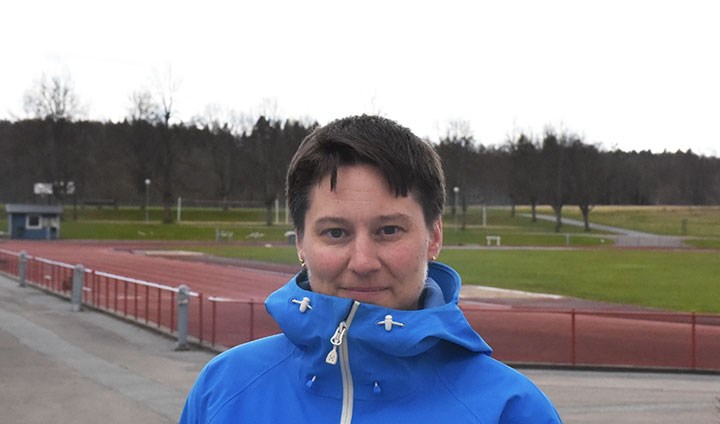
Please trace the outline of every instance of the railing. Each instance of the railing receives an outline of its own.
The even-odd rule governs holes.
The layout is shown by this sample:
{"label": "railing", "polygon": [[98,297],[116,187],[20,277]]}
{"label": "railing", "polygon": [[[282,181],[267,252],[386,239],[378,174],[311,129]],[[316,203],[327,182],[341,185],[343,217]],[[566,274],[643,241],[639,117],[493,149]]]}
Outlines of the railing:
{"label": "railing", "polygon": [[720,370],[720,315],[714,314],[680,313],[647,311],[612,311],[499,308],[480,307],[470,304],[460,304],[468,320],[494,349],[496,358],[512,363],[556,364],[574,366],[596,366]]}
{"label": "railing", "polygon": [[[83,304],[120,316],[131,319],[170,333],[175,334],[177,320],[176,311],[178,288],[171,287],[141,280],[116,275],[93,270],[86,270],[83,291]],[[190,296],[199,297],[198,293],[190,292]]]}
{"label": "railing", "polygon": [[[489,307],[461,302],[461,307],[470,323],[494,349],[494,357],[509,363],[546,364],[575,366],[618,366],[622,367],[720,370],[720,315],[710,314],[656,312],[531,309]],[[279,328],[266,312],[262,300],[242,300],[210,296],[177,288],[89,269],[0,249],[0,271],[18,278],[21,284],[31,284],[73,301],[73,283],[80,285],[74,292],[79,293],[77,303],[150,327],[179,338],[188,336],[191,341],[220,351],[232,346],[279,332]]]}
{"label": "railing", "polygon": [[[79,267],[82,275],[79,279],[82,305],[130,320],[170,335],[178,335],[179,322],[178,301],[179,288],[71,265],[55,261],[0,249],[0,271],[20,279],[22,284],[32,285],[62,297],[72,300],[73,278]],[[203,293],[188,291],[187,315],[184,319],[190,341],[219,350],[223,350],[235,345],[279,332],[279,328],[266,312],[262,300],[240,300],[211,296],[205,297]]]}

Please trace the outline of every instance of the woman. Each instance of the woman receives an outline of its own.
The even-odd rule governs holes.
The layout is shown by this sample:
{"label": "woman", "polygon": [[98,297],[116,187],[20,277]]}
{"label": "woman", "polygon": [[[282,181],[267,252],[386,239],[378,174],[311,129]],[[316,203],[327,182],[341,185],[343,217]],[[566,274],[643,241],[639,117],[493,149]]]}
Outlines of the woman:
{"label": "woman", "polygon": [[473,423],[557,423],[561,420],[544,394],[525,377],[490,357],[491,349],[469,325],[458,306],[460,278],[452,268],[434,261],[442,246],[442,212],[445,200],[444,176],[436,151],[405,128],[381,117],[364,116],[341,119],[315,130],[302,143],[291,162],[287,177],[287,195],[296,233],[296,246],[303,270],[279,290],[269,296],[265,305],[284,333],[245,344],[220,354],[204,368],[189,396],[180,422],[197,423]]}

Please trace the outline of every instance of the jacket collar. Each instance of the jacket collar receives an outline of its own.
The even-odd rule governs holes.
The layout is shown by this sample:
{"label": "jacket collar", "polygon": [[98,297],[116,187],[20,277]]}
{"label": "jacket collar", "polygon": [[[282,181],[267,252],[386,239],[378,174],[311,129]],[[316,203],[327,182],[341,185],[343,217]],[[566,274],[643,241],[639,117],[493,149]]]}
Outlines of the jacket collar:
{"label": "jacket collar", "polygon": [[[427,284],[434,292],[428,295],[441,305],[418,310],[407,311],[360,303],[346,334],[346,342],[350,352],[350,363],[356,381],[373,384],[390,374],[398,376],[399,370],[408,369],[399,373],[411,379],[417,362],[423,360],[421,355],[443,341],[472,352],[490,354],[492,350],[471,327],[458,306],[458,302],[461,283],[459,276],[451,267],[434,261],[428,268],[428,278],[435,284]],[[311,380],[321,374],[327,380],[337,380],[339,376],[338,366],[325,364],[326,356],[333,346],[330,341],[340,322],[346,320],[354,300],[315,293],[302,287],[305,276],[302,272],[266,299],[266,308],[288,338],[302,353],[303,360],[301,378]],[[436,301],[441,296],[445,303]],[[409,387],[401,391],[406,393]]]}

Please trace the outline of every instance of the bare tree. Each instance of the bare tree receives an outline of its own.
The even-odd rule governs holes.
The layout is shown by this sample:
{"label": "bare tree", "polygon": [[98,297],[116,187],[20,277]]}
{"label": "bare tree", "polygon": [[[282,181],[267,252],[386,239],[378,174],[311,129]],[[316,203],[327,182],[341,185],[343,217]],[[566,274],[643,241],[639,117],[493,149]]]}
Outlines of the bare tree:
{"label": "bare tree", "polygon": [[261,100],[256,108],[256,110],[253,121],[253,126],[261,117],[264,118],[269,122],[282,122],[278,110],[278,103],[276,98],[270,98],[270,97],[261,99]]}
{"label": "bare tree", "polygon": [[173,78],[170,68],[168,68],[165,75],[161,76],[156,73],[154,80],[155,97],[154,100],[159,107],[159,113],[161,129],[160,134],[160,151],[158,168],[160,181],[159,181],[163,204],[163,223],[172,223],[173,219],[172,208],[174,201],[174,193],[173,176],[177,154],[175,146],[176,145],[170,125],[171,120],[175,118],[176,113],[175,106],[175,97],[180,85],[179,81]]}
{"label": "bare tree", "polygon": [[[447,188],[453,191],[448,198],[455,200],[455,195],[459,197],[461,212],[461,229],[465,230],[468,204],[468,198],[472,195],[479,197],[480,181],[472,176],[473,164],[478,158],[474,137],[468,121],[460,120],[454,120],[447,123],[446,135],[440,139],[440,144],[436,146],[436,150],[442,159],[446,176]],[[458,211],[454,200],[451,204],[451,213],[455,221]]]}
{"label": "bare tree", "polygon": [[159,106],[155,103],[151,92],[147,90],[137,90],[132,93],[129,98],[130,102],[130,106],[128,108],[128,116],[132,122],[143,121],[152,123],[158,119]]}
{"label": "bare tree", "polygon": [[[138,199],[142,199],[150,187],[145,181],[156,181],[156,171],[159,161],[160,148],[159,143],[159,132],[156,125],[159,121],[159,107],[155,102],[151,92],[145,88],[132,93],[129,97],[130,104],[127,110],[129,119],[129,127],[127,137],[128,142],[123,145],[129,150],[123,157],[128,159],[127,164]],[[139,201],[141,210],[144,210],[146,205],[144,201]]]}
{"label": "bare tree", "polygon": [[41,165],[44,170],[43,177],[53,184],[53,193],[56,200],[63,203],[69,194],[73,194],[76,188],[74,179],[83,171],[83,166],[86,162],[81,138],[73,133],[74,128],[70,123],[79,117],[83,112],[71,78],[66,74],[47,77],[44,73],[25,94],[23,99],[25,112],[30,116],[46,122],[45,140],[43,148]]}
{"label": "bare tree", "polygon": [[368,109],[369,107],[368,113],[372,115],[382,116],[386,116],[386,115],[379,104],[380,102],[378,101],[377,94],[373,94],[370,99]]}
{"label": "bare tree", "polygon": [[447,140],[467,140],[474,139],[474,135],[469,121],[462,119],[454,119],[449,121],[446,126],[445,137],[443,137]]}
{"label": "bare tree", "polygon": [[537,222],[536,211],[536,207],[540,199],[542,188],[542,178],[540,162],[540,147],[528,136],[521,133],[516,140],[510,140],[508,144],[510,152],[511,173],[510,178],[510,196],[512,203],[512,215],[514,216],[516,202],[529,202],[531,209],[531,218],[532,222]]}
{"label": "bare tree", "polygon": [[35,83],[31,89],[27,90],[23,98],[24,108],[27,114],[33,118],[42,119],[48,119],[54,121],[64,120],[71,121],[77,118],[84,113],[74,87],[72,80],[69,75],[55,75],[48,78],[44,73]]}
{"label": "bare tree", "polygon": [[[235,112],[216,105],[208,105],[203,115],[194,118],[195,125],[208,130],[211,136],[205,139],[205,147],[208,151],[211,162],[211,170],[216,179],[215,190],[221,201],[225,211],[228,207],[227,202],[233,189],[233,183],[237,180],[236,171],[236,165],[239,152],[240,136],[235,135],[238,131],[235,126],[245,125]],[[243,128],[242,134],[246,133]]]}
{"label": "bare tree", "polygon": [[555,227],[555,231],[559,232],[562,226],[562,208],[567,203],[569,195],[568,180],[567,137],[565,134],[558,135],[549,127],[546,131],[542,144],[541,155],[543,167],[544,181],[544,198],[550,205],[554,211],[556,220]]}
{"label": "bare tree", "polygon": [[586,144],[579,138],[574,138],[568,146],[569,165],[571,168],[570,176],[571,180],[569,185],[571,189],[570,195],[573,202],[577,204],[583,216],[585,231],[590,232],[589,213],[600,200],[605,180],[605,173],[601,157],[599,151],[596,146]]}

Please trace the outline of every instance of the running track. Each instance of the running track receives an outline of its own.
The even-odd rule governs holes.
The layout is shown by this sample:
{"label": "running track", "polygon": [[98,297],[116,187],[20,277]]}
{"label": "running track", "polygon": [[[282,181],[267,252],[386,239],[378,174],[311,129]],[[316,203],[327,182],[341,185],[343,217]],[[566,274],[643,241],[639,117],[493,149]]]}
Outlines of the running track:
{"label": "running track", "polygon": [[[524,310],[522,302],[509,305],[485,299],[480,305],[474,302],[461,302],[469,321],[493,347],[497,358],[512,362],[639,366],[644,367],[696,368],[720,370],[720,316],[699,316],[693,340],[687,316],[673,317],[660,312],[657,316],[637,314],[626,307],[612,313],[583,310],[571,317],[569,310],[575,306],[571,299],[564,312],[557,313],[558,304],[553,305],[554,311],[544,309]],[[8,240],[0,243],[0,248],[16,252],[25,251],[31,255],[70,264],[80,264],[95,270],[176,287],[183,283],[195,291],[205,295],[260,302],[270,293],[285,283],[297,269],[288,266],[266,267],[227,265],[199,260],[184,260],[142,254],[146,250],[172,246],[166,243],[115,242],[111,243],[64,241],[43,242]],[[222,331],[237,333],[236,319],[229,318]],[[228,314],[238,314],[237,310],[227,310]],[[261,329],[257,335],[268,333]],[[575,333],[572,332],[572,321],[575,325]],[[694,358],[692,352],[694,342]]]}

